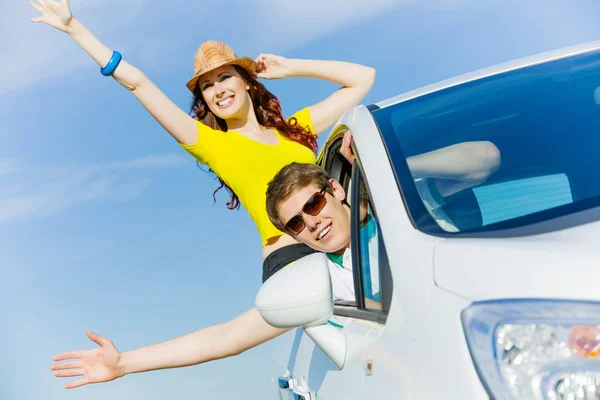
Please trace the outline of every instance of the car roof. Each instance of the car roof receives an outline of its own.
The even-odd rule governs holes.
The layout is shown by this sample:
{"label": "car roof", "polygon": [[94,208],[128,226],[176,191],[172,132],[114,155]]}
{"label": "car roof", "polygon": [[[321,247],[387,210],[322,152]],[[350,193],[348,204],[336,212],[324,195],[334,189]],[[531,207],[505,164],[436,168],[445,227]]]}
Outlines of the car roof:
{"label": "car roof", "polygon": [[[547,52],[518,59],[485,68],[464,74],[410,91],[376,103],[367,107],[370,109],[381,109],[428,94],[451,87],[507,72],[560,59],[596,51],[600,50],[600,40],[598,40]],[[336,139],[342,135],[332,130],[328,135],[324,145],[321,149],[317,158],[318,163],[322,162],[324,155],[326,149],[332,140]]]}
{"label": "car roof", "polygon": [[412,99],[444,89],[491,76],[519,69],[560,59],[600,50],[600,40],[591,42],[522,58],[482,69],[445,80],[384,100],[374,104],[379,108],[384,108]]}

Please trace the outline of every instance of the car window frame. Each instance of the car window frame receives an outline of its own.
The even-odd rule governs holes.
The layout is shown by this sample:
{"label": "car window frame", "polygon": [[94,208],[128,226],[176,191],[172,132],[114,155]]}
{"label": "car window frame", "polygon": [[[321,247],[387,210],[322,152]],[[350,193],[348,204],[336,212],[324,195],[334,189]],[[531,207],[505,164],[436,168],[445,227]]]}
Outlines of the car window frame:
{"label": "car window frame", "polygon": [[[379,289],[381,296],[382,310],[378,310],[368,309],[365,304],[364,286],[362,278],[363,267],[360,240],[360,207],[351,207],[351,244],[356,303],[359,310],[371,314],[369,319],[379,322],[385,323],[390,306],[393,289],[393,284],[391,280],[391,272],[386,248],[381,230],[377,224],[378,256]],[[369,197],[369,203],[375,220],[379,221],[378,213],[372,200],[372,193],[360,162],[360,158],[354,149],[355,158],[352,177],[353,186],[351,194],[353,204],[360,204],[360,188],[361,180],[364,185]]]}
{"label": "car window frame", "polygon": [[[339,316],[371,321],[385,324],[389,310],[393,288],[389,263],[385,246],[382,239],[381,230],[378,226],[379,254],[384,259],[383,266],[379,262],[380,289],[382,306],[382,310],[374,310],[365,308],[364,293],[362,282],[362,268],[359,239],[359,207],[351,207],[351,238],[353,273],[355,300],[351,302],[337,302],[334,306],[334,315]],[[343,136],[349,129],[344,126],[338,126],[332,133],[324,148],[318,163],[333,178],[339,181],[345,191],[350,186],[349,194],[347,190],[347,198],[350,204],[359,204],[360,188],[356,183],[362,180],[370,197],[371,193],[367,180],[360,164],[360,159],[353,140],[352,147],[355,159],[352,165],[339,153]],[[371,207],[374,217],[378,219],[374,203],[370,201]],[[388,281],[385,285],[383,280]]]}

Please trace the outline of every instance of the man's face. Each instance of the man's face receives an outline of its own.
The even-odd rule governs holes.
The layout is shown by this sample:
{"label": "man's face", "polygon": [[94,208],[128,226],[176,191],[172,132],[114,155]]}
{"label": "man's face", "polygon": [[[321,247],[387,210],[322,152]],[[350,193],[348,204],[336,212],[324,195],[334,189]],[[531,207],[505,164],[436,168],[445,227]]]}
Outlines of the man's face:
{"label": "man's face", "polygon": [[327,202],[321,211],[316,215],[312,216],[302,211],[305,204],[315,193],[319,193],[323,188],[314,185],[310,185],[293,193],[288,199],[279,204],[279,217],[284,224],[297,215],[301,216],[305,224],[304,228],[298,235],[294,236],[299,242],[304,243],[317,250],[329,253],[340,253],[350,246],[350,209],[341,202],[345,199],[345,192],[338,182],[331,178],[330,183],[334,192],[333,196],[326,191],[322,192]]}

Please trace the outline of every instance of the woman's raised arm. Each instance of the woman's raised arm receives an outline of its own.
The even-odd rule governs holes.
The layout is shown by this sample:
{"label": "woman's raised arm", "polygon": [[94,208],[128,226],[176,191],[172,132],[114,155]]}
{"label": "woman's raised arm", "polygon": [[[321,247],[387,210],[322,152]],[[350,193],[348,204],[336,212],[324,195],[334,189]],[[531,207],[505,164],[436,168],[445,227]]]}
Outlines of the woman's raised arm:
{"label": "woman's raised arm", "polygon": [[339,119],[349,108],[359,104],[371,88],[375,80],[376,72],[373,68],[358,64],[336,61],[289,59],[279,56],[267,54],[262,54],[256,59],[259,71],[256,77],[270,79],[278,79],[292,77],[301,77],[318,78],[342,85],[341,88],[322,101],[310,107],[311,117],[316,135],[320,134]]}
{"label": "woman's raised arm", "polygon": [[[180,144],[194,144],[197,140],[198,134],[195,120],[176,105],[138,69],[123,60],[119,64],[117,68],[112,75],[118,82],[132,92],[140,102],[150,113]],[[102,67],[106,65],[113,55],[112,51],[92,34],[83,24],[73,17],[68,0],[62,0],[58,2],[54,0],[37,0],[37,2],[29,1],[30,6],[42,14],[38,18],[31,18],[31,22],[45,23],[57,29],[67,33]]]}

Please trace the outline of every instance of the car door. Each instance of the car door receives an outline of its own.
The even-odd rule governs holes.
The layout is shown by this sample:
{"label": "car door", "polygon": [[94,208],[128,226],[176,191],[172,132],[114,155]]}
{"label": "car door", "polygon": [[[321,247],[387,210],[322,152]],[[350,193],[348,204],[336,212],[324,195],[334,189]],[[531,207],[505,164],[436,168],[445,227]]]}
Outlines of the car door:
{"label": "car door", "polygon": [[[319,163],[332,177],[340,182],[346,191],[348,203],[352,205],[352,241],[353,256],[351,260],[355,283],[355,301],[335,304],[335,315],[344,323],[337,326],[346,335],[347,345],[347,362],[340,371],[301,329],[297,330],[291,350],[286,376],[282,377],[282,382],[291,382],[292,389],[280,389],[288,392],[290,398],[295,398],[338,399],[367,399],[371,397],[364,389],[364,379],[373,374],[371,362],[363,356],[363,352],[380,336],[384,329],[393,287],[386,255],[376,213],[370,200],[368,186],[358,163],[350,164],[339,152],[343,135],[347,129],[343,124],[335,128],[320,157]],[[285,383],[279,386],[291,386]]]}
{"label": "car door", "polygon": [[[388,255],[390,251],[397,255],[398,243],[406,240],[408,231],[413,239],[414,231],[403,205],[399,189],[390,166],[389,159],[383,140],[368,108],[359,106],[344,116],[328,142],[321,164],[334,178],[347,183],[352,215],[352,247],[356,300],[354,307],[336,306],[336,314],[352,316],[353,323],[344,328],[349,339],[361,342],[347,352],[360,352],[353,360],[360,368],[360,377],[364,392],[364,398],[405,398],[404,393],[415,393],[411,380],[410,362],[399,359],[393,344],[397,342],[403,327],[403,309],[390,310],[395,287]],[[338,141],[349,128],[358,142],[352,144],[355,160],[350,178],[343,176],[347,169],[336,165],[344,160],[336,153],[339,148]],[[427,266],[428,257],[420,257],[421,252],[415,250],[414,255]],[[339,170],[343,174],[338,177]]]}

